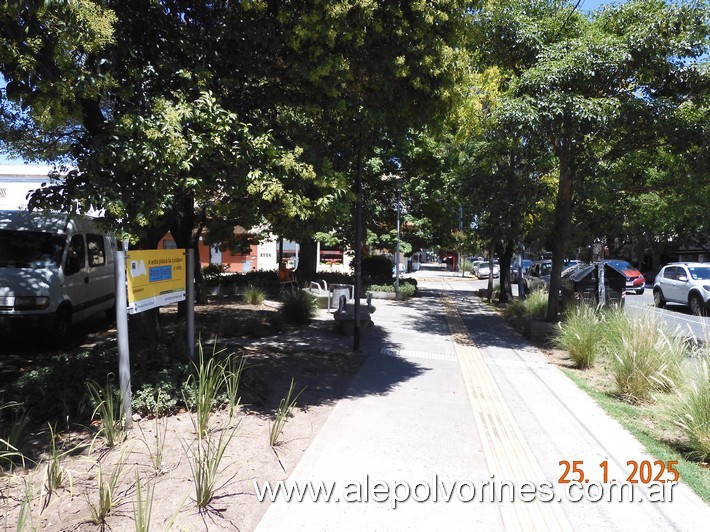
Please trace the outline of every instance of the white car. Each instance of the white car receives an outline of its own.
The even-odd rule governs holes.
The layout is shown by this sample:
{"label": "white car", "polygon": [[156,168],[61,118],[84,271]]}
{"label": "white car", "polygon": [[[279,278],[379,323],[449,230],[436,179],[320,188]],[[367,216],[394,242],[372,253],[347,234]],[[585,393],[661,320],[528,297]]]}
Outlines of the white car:
{"label": "white car", "polygon": [[663,267],[655,278],[653,290],[654,304],[661,309],[667,302],[688,305],[693,315],[704,315],[710,308],[710,263],[672,263]]}
{"label": "white car", "polygon": [[[480,279],[485,278],[489,278],[491,275],[490,264],[486,261],[479,261],[476,267],[474,272],[476,276]],[[500,268],[498,264],[493,264],[493,278],[498,278],[500,274]]]}

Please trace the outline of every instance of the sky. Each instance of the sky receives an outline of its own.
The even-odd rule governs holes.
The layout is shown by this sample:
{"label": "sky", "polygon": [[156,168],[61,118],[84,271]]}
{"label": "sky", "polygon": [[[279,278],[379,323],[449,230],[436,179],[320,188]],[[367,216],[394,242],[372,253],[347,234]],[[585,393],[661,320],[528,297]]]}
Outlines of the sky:
{"label": "sky", "polygon": [[[586,11],[590,11],[595,9],[604,4],[615,3],[622,3],[626,0],[581,0],[580,2],[579,9]],[[8,159],[6,155],[0,153],[0,164],[21,164],[24,162],[21,160],[16,160]],[[4,88],[5,82],[0,75],[0,88]]]}

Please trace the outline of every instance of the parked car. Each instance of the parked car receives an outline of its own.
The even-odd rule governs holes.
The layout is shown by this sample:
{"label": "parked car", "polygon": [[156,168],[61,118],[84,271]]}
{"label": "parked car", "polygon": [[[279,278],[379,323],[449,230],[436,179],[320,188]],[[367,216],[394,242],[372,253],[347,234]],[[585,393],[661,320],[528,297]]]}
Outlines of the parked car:
{"label": "parked car", "polygon": [[710,263],[672,263],[663,267],[656,277],[653,289],[654,303],[659,308],[664,307],[667,302],[677,303],[689,306],[692,313],[696,315],[705,315],[710,307]]}
{"label": "parked car", "polygon": [[[511,266],[511,273],[510,275],[511,283],[518,283],[518,274],[517,259]],[[524,259],[522,261],[522,269],[523,277],[528,271],[533,262],[532,260]]]}
{"label": "parked car", "polygon": [[[541,290],[548,291],[549,289],[552,267],[551,259],[533,262],[524,278],[525,288],[526,293],[536,290]],[[561,276],[563,277],[569,273],[580,265],[578,260],[564,261]]]}
{"label": "parked car", "polygon": [[98,312],[112,313],[115,299],[114,261],[116,247],[115,239],[101,232],[90,218],[70,217],[65,214],[38,214],[21,211],[0,211],[0,333],[30,325],[53,339],[55,344],[61,345],[66,337],[70,326]]}
{"label": "parked car", "polygon": [[528,294],[536,290],[549,290],[550,275],[552,270],[552,260],[542,260],[533,262],[524,278],[525,292]]}
{"label": "parked car", "polygon": [[639,270],[626,261],[620,260],[606,260],[604,262],[625,275],[627,280],[626,285],[626,292],[634,292],[639,295],[644,294],[645,282],[646,282],[644,277]]}
{"label": "parked car", "polygon": [[[490,265],[488,261],[478,261],[475,266],[473,273],[480,279],[484,278],[488,279],[491,275]],[[500,268],[498,264],[493,264],[493,278],[498,278],[500,274]]]}

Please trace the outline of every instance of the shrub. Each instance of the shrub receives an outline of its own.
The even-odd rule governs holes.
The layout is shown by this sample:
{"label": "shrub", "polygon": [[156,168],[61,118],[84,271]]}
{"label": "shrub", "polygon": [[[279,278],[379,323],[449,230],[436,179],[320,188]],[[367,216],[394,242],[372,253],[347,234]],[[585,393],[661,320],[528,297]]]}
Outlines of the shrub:
{"label": "shrub", "polygon": [[[374,284],[369,286],[365,292],[378,292],[395,293],[396,291],[394,283],[392,284]],[[416,291],[416,284],[406,283],[402,283],[400,280],[400,297],[410,297],[414,295]]]}
{"label": "shrub", "polygon": [[541,319],[545,317],[547,312],[548,297],[548,293],[541,290],[535,290],[526,297],[523,303],[524,311],[524,315],[528,317]]}
{"label": "shrub", "polygon": [[365,257],[361,260],[361,270],[364,283],[385,284],[392,283],[394,262],[384,255],[373,255]]}
{"label": "shrub", "polygon": [[263,303],[266,297],[265,291],[261,288],[253,285],[249,285],[246,289],[243,295],[243,300],[245,304],[254,305],[259,305]]}
{"label": "shrub", "polygon": [[205,281],[211,284],[218,284],[221,278],[227,271],[227,266],[220,264],[210,264],[203,267],[202,272]]}
{"label": "shrub", "polygon": [[391,285],[387,284],[383,285],[374,284],[369,286],[366,292],[377,292],[394,293],[395,289],[394,285]]}
{"label": "shrub", "polygon": [[507,304],[504,311],[505,316],[510,319],[522,319],[525,315],[525,300],[519,299],[516,298]]}
{"label": "shrub", "polygon": [[602,350],[603,346],[600,334],[600,327],[602,323],[599,316],[591,306],[582,304],[574,306],[564,313],[563,320],[555,334],[555,343],[561,348],[569,352],[570,357],[576,366],[583,369],[593,366],[597,357]]}
{"label": "shrub", "polygon": [[633,401],[645,401],[650,399],[653,391],[671,391],[679,381],[682,374],[682,363],[686,349],[684,341],[679,337],[666,334],[656,319],[643,317],[645,318],[626,318],[626,326],[621,327],[618,336],[612,332],[605,334],[605,345],[612,358],[612,369],[619,392]]}
{"label": "shrub", "polygon": [[293,292],[285,292],[284,299],[280,312],[284,320],[289,323],[302,324],[307,324],[316,315],[317,309],[317,299],[305,291],[300,290]]}
{"label": "shrub", "polygon": [[691,372],[687,386],[680,388],[671,403],[671,411],[674,421],[685,433],[688,445],[691,449],[690,456],[701,461],[710,461],[710,363],[706,360],[700,360],[695,370]]}

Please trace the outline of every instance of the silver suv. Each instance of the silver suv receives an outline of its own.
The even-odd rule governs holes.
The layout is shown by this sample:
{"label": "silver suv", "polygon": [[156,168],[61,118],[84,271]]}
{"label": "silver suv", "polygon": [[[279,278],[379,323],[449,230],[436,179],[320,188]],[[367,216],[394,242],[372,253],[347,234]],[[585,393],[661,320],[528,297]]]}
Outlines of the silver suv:
{"label": "silver suv", "polygon": [[655,307],[663,308],[667,302],[689,305],[691,312],[696,315],[703,315],[710,307],[710,263],[672,263],[663,267],[656,277],[653,289]]}

